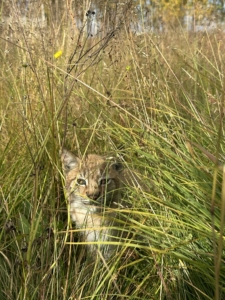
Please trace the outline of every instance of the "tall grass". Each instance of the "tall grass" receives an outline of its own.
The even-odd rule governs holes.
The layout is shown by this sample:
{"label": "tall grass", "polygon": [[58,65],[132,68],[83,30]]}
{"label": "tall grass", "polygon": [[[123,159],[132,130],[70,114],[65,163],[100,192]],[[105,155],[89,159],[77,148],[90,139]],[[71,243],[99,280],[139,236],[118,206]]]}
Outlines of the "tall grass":
{"label": "tall grass", "polygon": [[[72,21],[70,6],[55,23],[50,4],[48,10],[48,27],[42,27],[34,23],[33,27],[28,27],[20,21],[17,8],[13,10],[15,22],[1,32],[0,107],[1,111],[0,178],[1,185],[0,294],[0,299],[206,299],[221,299],[225,298],[224,241],[224,172],[204,154],[208,151],[217,159],[223,161],[224,142],[224,37],[222,31],[191,33],[184,32],[181,27],[164,33],[147,33],[136,34],[131,30],[128,17],[134,21],[131,8],[127,7],[117,17],[114,28],[105,30],[101,35],[93,38],[87,37],[85,29],[77,29]],[[128,187],[126,195],[132,205],[131,209],[121,210],[127,229],[134,237],[125,241],[123,246],[108,263],[102,261],[101,254],[94,262],[87,258],[84,245],[80,245],[76,227],[68,221],[67,202],[63,192],[63,180],[58,153],[63,145],[79,154],[90,153],[108,153],[120,157],[126,166],[138,174],[143,189]],[[54,59],[54,53],[63,50],[62,56]]]}

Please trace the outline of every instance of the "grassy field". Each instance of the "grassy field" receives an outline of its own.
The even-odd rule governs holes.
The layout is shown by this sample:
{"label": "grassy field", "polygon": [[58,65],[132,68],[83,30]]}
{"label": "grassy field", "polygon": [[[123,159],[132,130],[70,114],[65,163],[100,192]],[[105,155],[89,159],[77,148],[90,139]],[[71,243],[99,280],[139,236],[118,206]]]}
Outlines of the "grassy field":
{"label": "grassy field", "polygon": [[[135,33],[129,28],[128,8],[110,32],[107,28],[99,37],[87,37],[85,29],[78,30],[71,21],[70,10],[64,13],[70,17],[54,22],[53,13],[49,11],[47,28],[34,25],[28,27],[17,20],[16,12],[12,23],[1,30],[0,49],[0,132],[1,136],[0,155],[0,299],[17,300],[135,299],[146,300],[165,299],[189,300],[198,299],[225,299],[224,234],[225,210],[225,183],[222,163],[218,165],[218,160],[223,161],[224,144],[225,84],[224,76],[225,46],[224,33],[218,29],[210,32],[184,32],[181,27],[161,33]],[[63,145],[78,154],[91,153],[114,155],[123,160],[125,165],[135,171],[141,178],[145,190],[128,187],[126,195],[133,206],[126,214],[126,229],[134,235],[109,262],[101,262],[101,257],[96,258],[96,264],[86,259],[85,247],[79,244],[78,235],[74,226],[68,222],[67,203],[64,193],[59,152]]]}

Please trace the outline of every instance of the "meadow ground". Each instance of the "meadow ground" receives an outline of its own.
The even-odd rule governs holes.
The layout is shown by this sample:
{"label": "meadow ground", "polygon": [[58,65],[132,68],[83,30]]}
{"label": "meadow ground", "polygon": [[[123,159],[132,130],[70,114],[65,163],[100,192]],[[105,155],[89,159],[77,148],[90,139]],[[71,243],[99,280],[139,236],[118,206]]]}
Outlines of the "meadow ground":
{"label": "meadow ground", "polygon": [[[59,23],[54,23],[50,13],[47,27],[28,26],[16,21],[1,29],[0,50],[0,135],[0,192],[0,299],[15,300],[47,299],[51,300],[84,299],[216,299],[225,299],[224,234],[225,210],[225,183],[222,163],[218,168],[217,159],[223,161],[224,143],[224,118],[225,110],[224,79],[225,43],[223,31],[185,32],[181,26],[161,32],[135,33],[124,20],[118,21],[114,28],[102,32],[101,36],[88,37],[84,29],[77,30],[69,18]],[[126,228],[133,235],[132,239],[125,241],[122,248],[107,264],[98,257],[94,266],[86,257],[85,250],[80,244],[74,225],[68,222],[67,201],[64,195],[59,152],[62,145],[80,154],[91,153],[117,155],[127,167],[137,172],[147,189],[141,190],[129,187],[126,194],[133,207],[126,213]]]}

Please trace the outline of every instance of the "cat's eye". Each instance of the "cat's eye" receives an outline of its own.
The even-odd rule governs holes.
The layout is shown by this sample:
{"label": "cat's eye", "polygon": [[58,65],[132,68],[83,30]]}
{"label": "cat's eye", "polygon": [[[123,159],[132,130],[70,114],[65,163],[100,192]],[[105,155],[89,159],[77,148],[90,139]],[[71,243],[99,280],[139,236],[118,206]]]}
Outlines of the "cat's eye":
{"label": "cat's eye", "polygon": [[81,178],[78,178],[77,180],[77,184],[83,186],[87,185],[86,184],[86,180]]}
{"label": "cat's eye", "polygon": [[100,181],[100,185],[106,185],[110,183],[111,182],[111,178],[102,178]]}

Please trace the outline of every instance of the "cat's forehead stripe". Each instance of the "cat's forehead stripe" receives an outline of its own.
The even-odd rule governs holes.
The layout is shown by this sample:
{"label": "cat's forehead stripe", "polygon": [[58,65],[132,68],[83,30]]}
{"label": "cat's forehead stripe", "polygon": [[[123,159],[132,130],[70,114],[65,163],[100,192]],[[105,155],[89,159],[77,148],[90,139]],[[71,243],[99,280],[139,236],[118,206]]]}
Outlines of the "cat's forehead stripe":
{"label": "cat's forehead stripe", "polygon": [[81,176],[85,178],[89,178],[87,177],[94,175],[100,176],[101,174],[102,173],[100,168],[97,167],[99,166],[94,165],[96,166],[83,166],[83,168],[81,167],[80,177]]}

